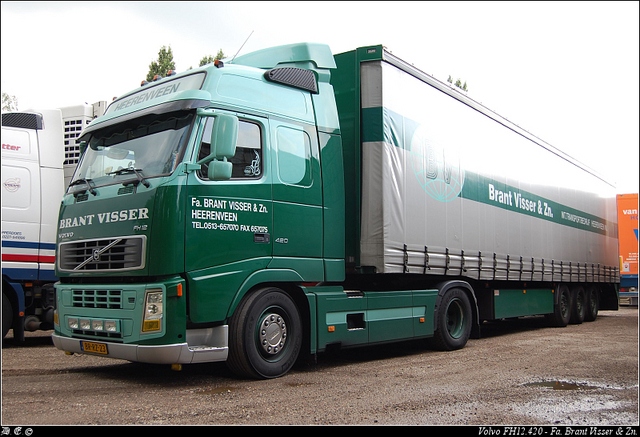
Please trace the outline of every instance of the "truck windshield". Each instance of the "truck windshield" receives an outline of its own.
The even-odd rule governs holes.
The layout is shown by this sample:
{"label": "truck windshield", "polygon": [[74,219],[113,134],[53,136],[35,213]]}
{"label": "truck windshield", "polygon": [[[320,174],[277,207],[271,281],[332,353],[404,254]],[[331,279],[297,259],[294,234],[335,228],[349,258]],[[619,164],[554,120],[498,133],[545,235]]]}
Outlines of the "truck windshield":
{"label": "truck windshield", "polygon": [[155,115],[132,120],[96,131],[89,140],[86,149],[70,184],[71,190],[75,186],[84,190],[117,183],[136,183],[141,182],[148,186],[146,179],[157,176],[170,174],[175,168],[182,154],[188,139],[190,127],[194,118],[194,113],[173,113],[160,116]]}

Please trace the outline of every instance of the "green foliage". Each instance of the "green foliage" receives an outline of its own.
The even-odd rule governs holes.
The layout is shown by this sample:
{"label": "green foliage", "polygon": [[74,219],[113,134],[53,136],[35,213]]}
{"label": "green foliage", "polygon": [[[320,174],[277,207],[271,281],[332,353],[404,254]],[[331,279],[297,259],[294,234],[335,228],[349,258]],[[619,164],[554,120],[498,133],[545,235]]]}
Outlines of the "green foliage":
{"label": "green foliage", "polygon": [[167,47],[163,45],[158,54],[158,61],[152,61],[149,67],[149,71],[146,78],[147,81],[152,81],[155,75],[160,75],[164,78],[169,70],[175,70],[175,64],[173,60],[173,55],[170,45],[167,49]]}
{"label": "green foliage", "polygon": [[203,66],[207,64],[212,63],[216,60],[223,59],[225,56],[221,48],[219,50],[215,57],[213,57],[210,55],[203,57],[200,61],[199,66]]}
{"label": "green foliage", "polygon": [[468,91],[466,80],[463,85],[462,80],[458,79],[454,83],[450,74],[446,82],[448,82],[452,84],[466,92],[467,91]]}
{"label": "green foliage", "polygon": [[18,102],[16,97],[15,96],[11,96],[4,92],[2,92],[2,112],[13,112],[18,111]]}

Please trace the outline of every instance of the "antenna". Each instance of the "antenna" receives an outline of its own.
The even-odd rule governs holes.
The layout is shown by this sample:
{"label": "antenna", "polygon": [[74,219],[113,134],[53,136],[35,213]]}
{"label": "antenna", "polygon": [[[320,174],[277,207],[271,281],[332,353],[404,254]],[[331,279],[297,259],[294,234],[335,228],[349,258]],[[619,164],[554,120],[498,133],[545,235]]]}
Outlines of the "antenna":
{"label": "antenna", "polygon": [[239,49],[238,51],[234,56],[231,61],[232,62],[242,49],[246,43],[253,33],[254,32],[252,29],[252,31],[245,41]]}

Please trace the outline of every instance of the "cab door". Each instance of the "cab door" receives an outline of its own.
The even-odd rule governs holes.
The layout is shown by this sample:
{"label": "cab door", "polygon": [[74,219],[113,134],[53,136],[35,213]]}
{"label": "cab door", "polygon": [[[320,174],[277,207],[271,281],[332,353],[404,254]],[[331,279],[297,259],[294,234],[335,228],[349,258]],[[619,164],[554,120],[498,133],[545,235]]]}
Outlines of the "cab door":
{"label": "cab door", "polygon": [[[241,284],[252,272],[265,268],[272,259],[272,207],[271,178],[265,164],[268,125],[265,118],[239,116],[238,137],[235,156],[229,160],[233,163],[230,180],[216,181],[208,179],[206,163],[201,170],[188,173],[186,208],[187,212],[185,250],[185,270],[189,279],[189,308],[191,320],[198,323],[221,320],[225,317],[230,301]],[[195,162],[209,155],[211,130],[216,117],[205,117],[201,121]]]}
{"label": "cab door", "polygon": [[273,177],[273,251],[274,259],[269,268],[289,268],[297,271],[306,281],[320,281],[324,280],[323,265],[323,227],[322,190],[317,135],[314,126],[270,119],[272,151],[271,165]]}

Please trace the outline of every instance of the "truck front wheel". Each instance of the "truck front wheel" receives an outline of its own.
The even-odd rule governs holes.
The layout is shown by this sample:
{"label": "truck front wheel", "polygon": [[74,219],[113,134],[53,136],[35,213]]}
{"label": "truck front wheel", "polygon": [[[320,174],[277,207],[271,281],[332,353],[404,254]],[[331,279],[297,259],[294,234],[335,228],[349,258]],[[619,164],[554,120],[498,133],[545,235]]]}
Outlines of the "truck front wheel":
{"label": "truck front wheel", "polygon": [[229,352],[227,364],[231,371],[241,377],[266,379],[280,377],[287,373],[295,363],[300,352],[302,341],[302,323],[297,307],[291,298],[281,290],[274,288],[266,288],[251,294],[242,301],[231,318],[229,326]]}
{"label": "truck front wheel", "polygon": [[472,325],[472,314],[470,301],[466,293],[460,289],[451,289],[446,292],[442,298],[442,302],[437,310],[435,331],[431,343],[434,348],[441,350],[453,350],[463,348],[469,339]]}

